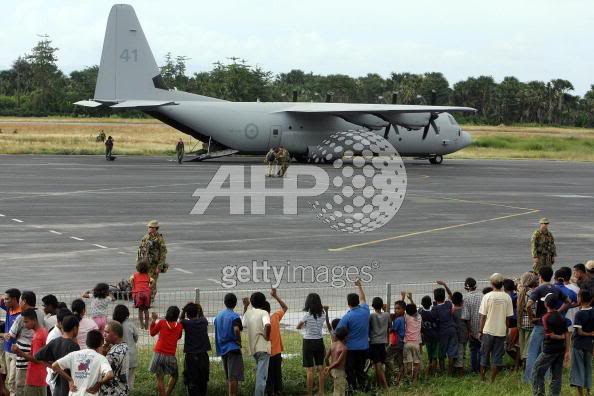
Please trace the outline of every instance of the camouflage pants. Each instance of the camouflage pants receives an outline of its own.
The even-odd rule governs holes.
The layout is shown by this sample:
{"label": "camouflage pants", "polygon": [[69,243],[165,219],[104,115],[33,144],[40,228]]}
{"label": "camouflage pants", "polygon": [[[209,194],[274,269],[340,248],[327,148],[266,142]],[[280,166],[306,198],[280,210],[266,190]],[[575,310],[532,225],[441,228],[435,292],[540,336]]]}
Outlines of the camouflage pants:
{"label": "camouflage pants", "polygon": [[278,172],[278,176],[284,177],[285,174],[288,168],[288,164],[285,162],[284,162],[280,164],[280,168]]}
{"label": "camouflage pants", "polygon": [[538,264],[533,264],[533,271],[538,274],[540,273],[540,269],[546,267],[552,267],[553,265],[553,258],[548,256],[542,256],[538,258],[540,259],[539,260]]}
{"label": "camouflage pants", "polygon": [[180,163],[181,164],[183,160],[184,154],[184,152],[182,151],[178,151],[177,154],[178,163]]}

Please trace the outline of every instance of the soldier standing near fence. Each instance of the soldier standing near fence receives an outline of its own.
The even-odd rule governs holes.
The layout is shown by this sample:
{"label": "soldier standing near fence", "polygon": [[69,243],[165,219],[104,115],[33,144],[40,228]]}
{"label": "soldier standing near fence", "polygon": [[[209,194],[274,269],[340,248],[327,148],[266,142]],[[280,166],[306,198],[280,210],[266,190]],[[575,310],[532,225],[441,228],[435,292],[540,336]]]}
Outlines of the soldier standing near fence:
{"label": "soldier standing near fence", "polygon": [[157,291],[157,283],[159,274],[167,272],[168,266],[166,262],[167,248],[162,234],[158,232],[159,228],[159,224],[157,220],[152,220],[147,224],[148,230],[147,234],[142,239],[137,254],[137,263],[145,259],[149,265],[149,276],[154,279],[151,297],[152,301]]}
{"label": "soldier standing near fence", "polygon": [[180,138],[176,146],[176,151],[178,163],[181,164],[184,156],[185,151],[185,147],[182,139]]}
{"label": "soldier standing near fence", "polygon": [[556,247],[554,238],[552,234],[548,229],[549,221],[546,217],[539,220],[539,229],[535,230],[531,239],[531,249],[533,260],[533,270],[537,273],[539,273],[540,269],[546,266],[552,267],[555,261],[556,255]]}

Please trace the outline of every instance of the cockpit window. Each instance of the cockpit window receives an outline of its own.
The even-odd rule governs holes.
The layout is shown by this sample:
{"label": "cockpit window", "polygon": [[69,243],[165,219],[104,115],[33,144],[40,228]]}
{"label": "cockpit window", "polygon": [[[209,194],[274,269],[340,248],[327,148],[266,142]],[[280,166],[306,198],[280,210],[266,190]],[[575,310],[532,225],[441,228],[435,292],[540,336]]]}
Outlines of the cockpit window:
{"label": "cockpit window", "polygon": [[457,124],[453,116],[449,115],[448,116],[448,117],[450,121],[451,125],[456,126]]}

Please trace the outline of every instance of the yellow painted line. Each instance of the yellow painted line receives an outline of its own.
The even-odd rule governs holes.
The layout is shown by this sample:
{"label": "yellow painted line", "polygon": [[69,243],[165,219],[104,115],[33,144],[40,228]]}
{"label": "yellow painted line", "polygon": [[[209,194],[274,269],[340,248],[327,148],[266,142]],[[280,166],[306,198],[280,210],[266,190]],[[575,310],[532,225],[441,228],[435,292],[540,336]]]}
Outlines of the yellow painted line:
{"label": "yellow painted line", "polygon": [[464,227],[479,224],[522,216],[535,213],[541,211],[537,209],[533,209],[525,212],[503,216],[482,220],[460,224],[420,231],[390,237],[366,242],[344,246],[342,247],[327,249],[331,252],[338,252],[350,249],[372,245],[388,241],[400,239],[431,233]]}

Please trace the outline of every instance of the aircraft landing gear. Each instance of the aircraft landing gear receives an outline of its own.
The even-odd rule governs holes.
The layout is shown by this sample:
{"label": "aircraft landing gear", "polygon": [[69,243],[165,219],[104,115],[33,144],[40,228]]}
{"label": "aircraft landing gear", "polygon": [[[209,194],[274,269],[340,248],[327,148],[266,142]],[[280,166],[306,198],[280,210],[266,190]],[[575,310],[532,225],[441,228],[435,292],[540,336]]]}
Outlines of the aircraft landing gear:
{"label": "aircraft landing gear", "polygon": [[443,161],[443,156],[441,155],[437,155],[429,157],[429,161],[431,164],[438,165],[442,163]]}

